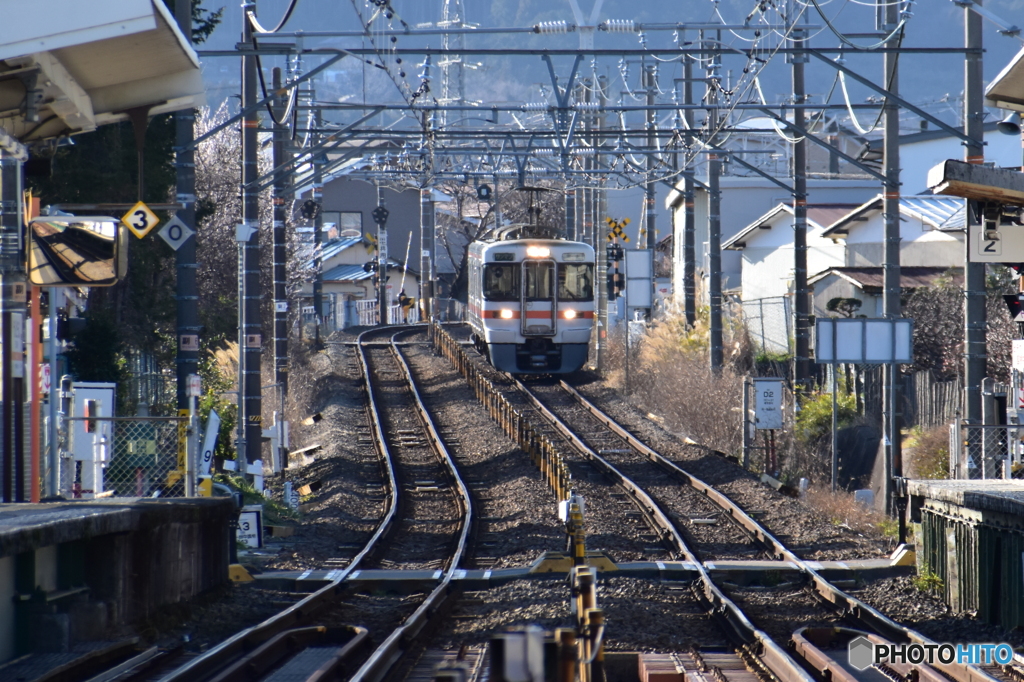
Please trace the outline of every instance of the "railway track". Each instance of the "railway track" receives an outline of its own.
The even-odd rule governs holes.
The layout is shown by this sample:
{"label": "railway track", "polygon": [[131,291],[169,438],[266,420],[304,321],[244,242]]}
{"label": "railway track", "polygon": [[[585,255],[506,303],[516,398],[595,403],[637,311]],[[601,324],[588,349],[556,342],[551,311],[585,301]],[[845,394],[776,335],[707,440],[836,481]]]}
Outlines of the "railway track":
{"label": "railway track", "polygon": [[[824,618],[829,622],[838,615],[861,629],[876,634],[886,641],[935,644],[918,633],[895,622],[829,582],[728,497],[685,471],[647,446],[562,381],[557,391],[544,390],[546,394],[564,392],[552,400],[555,409],[520,382],[518,388],[553,427],[582,453],[616,479],[645,506],[666,537],[671,539],[681,555],[696,566],[699,574],[694,588],[711,613],[716,613],[742,644],[739,649],[751,665],[755,657],[779,679],[800,679],[805,673],[783,647],[797,627],[789,628],[782,646],[766,632],[758,628],[729,594],[714,582],[696,552],[690,548],[677,521],[686,514],[683,499],[678,496],[659,497],[658,492],[667,488],[662,484],[653,484],[653,495],[624,471],[642,476],[643,482],[650,484],[667,470],[690,489],[718,507],[718,514],[739,526],[747,538],[771,557],[793,563],[804,578],[807,588],[784,595],[807,603],[810,596],[829,608]],[[983,670],[976,666],[952,663],[934,666],[951,679],[967,682],[996,679],[997,670]],[[449,355],[466,354],[460,345],[442,330],[435,334]],[[703,544],[719,552],[723,542],[712,539]],[[572,413],[577,428],[570,426],[559,412]],[[735,547],[734,532],[730,528],[726,546]],[[601,424],[608,434],[594,431]],[[806,614],[797,613],[797,619],[806,619]],[[580,408],[590,415],[581,417]],[[695,536],[690,528],[684,535]],[[778,608],[784,608],[780,598]],[[614,457],[614,464],[606,455]]]}
{"label": "railway track", "polygon": [[[330,583],[263,622],[240,632],[201,655],[148,650],[103,671],[66,668],[54,679],[85,679],[91,676],[110,682],[161,680],[165,682],[264,682],[380,679],[415,641],[418,633],[444,610],[451,597],[450,581],[464,554],[471,522],[471,506],[468,494],[420,398],[408,368],[391,341],[382,344],[372,331],[359,337],[357,358],[367,386],[367,410],[376,442],[380,449],[383,483],[370,492],[384,496],[386,511],[372,536],[346,566],[332,571]],[[352,617],[348,578],[387,565],[433,570],[437,578],[435,589],[410,604],[408,599],[394,599],[394,614],[403,620],[391,633],[379,633],[384,642],[369,652],[370,632],[344,622]]]}
{"label": "railway track", "polygon": [[[843,680],[881,679],[873,668],[862,674],[845,663],[844,639],[831,627],[806,632],[795,646],[788,643],[796,625],[831,625],[840,620],[891,641],[929,643],[925,638],[889,620],[831,584],[729,498],[653,451],[566,384],[536,382],[509,392],[510,384],[493,384],[479,376],[473,385],[492,418],[521,445],[558,499],[565,499],[574,488],[603,478],[611,481],[587,498],[588,518],[604,494],[611,509],[641,509],[643,528],[656,528],[656,538],[644,540],[668,548],[665,556],[692,566],[698,577],[690,582],[602,574],[598,594],[611,619],[608,632],[597,638],[581,624],[579,603],[572,609],[581,641],[589,637],[577,663],[593,656],[594,641],[603,642],[609,657],[593,669],[609,671],[614,667],[616,627],[628,627],[631,618],[658,618],[673,630],[689,630],[690,647],[656,648],[676,653],[639,656],[641,669],[687,671],[692,679],[810,682],[815,676]],[[380,445],[380,482],[368,483],[366,494],[381,498],[384,513],[372,537],[347,565],[330,572],[330,583],[268,620],[189,660],[145,651],[133,665],[102,677],[105,681],[152,680],[200,682],[242,680],[431,680],[435,679],[494,680],[493,648],[480,639],[459,643],[450,624],[461,619],[486,618],[530,597],[549,611],[554,602],[569,604],[580,589],[550,581],[527,590],[514,583],[473,592],[463,587],[474,519],[473,496],[489,495],[484,479],[467,486],[459,470],[473,463],[472,445],[463,446],[452,428],[440,429],[433,419],[398,339],[404,331],[383,340],[378,332],[361,335],[354,353],[365,381],[371,440]],[[352,625],[355,580],[383,569],[419,575],[429,591],[395,600],[395,628],[373,634]],[[802,576],[799,584],[754,591],[716,583],[708,566],[717,561],[766,559],[790,562]],[[925,679],[979,682],[1008,676],[970,666],[950,665],[923,675]],[[762,624],[766,612],[792,609],[783,629]],[[898,666],[886,670],[887,680],[909,680],[922,673]],[[452,340],[447,351],[466,353]]]}

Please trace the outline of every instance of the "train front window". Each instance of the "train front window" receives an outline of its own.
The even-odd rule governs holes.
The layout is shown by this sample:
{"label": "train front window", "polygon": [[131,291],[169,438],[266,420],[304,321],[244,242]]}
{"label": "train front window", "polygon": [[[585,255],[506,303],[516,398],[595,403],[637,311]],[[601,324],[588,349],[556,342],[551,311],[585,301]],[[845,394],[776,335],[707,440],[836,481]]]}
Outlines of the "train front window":
{"label": "train front window", "polygon": [[562,263],[559,268],[558,278],[559,282],[558,296],[559,300],[576,301],[593,301],[593,264],[570,264]]}
{"label": "train front window", "polygon": [[484,269],[484,281],[483,292],[485,300],[498,301],[517,301],[519,297],[520,281],[519,264],[487,264]]}
{"label": "train front window", "polygon": [[548,300],[553,299],[554,263],[547,261],[528,261],[523,264],[526,274],[526,280],[525,295],[526,299],[531,301]]}

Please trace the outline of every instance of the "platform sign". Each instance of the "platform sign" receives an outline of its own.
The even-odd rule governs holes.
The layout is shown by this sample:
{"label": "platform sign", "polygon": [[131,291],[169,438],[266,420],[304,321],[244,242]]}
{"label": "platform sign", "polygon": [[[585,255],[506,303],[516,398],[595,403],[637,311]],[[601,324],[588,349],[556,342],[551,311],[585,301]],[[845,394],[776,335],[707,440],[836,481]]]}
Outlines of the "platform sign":
{"label": "platform sign", "polygon": [[754,419],[755,429],[766,430],[782,429],[784,425],[783,399],[784,395],[784,380],[777,378],[755,378],[753,382],[754,388]]}
{"label": "platform sign", "polygon": [[121,218],[121,222],[129,228],[136,237],[142,239],[157,226],[159,220],[154,212],[143,202],[139,201]]}
{"label": "platform sign", "polygon": [[243,507],[239,515],[238,527],[236,531],[236,540],[251,548],[260,548],[263,546],[262,521],[262,515],[263,509],[261,505],[251,505]]}
{"label": "platform sign", "polygon": [[164,225],[157,234],[173,249],[178,250],[195,232],[176,215]]}
{"label": "platform sign", "polygon": [[200,475],[203,476],[209,475],[211,470],[221,421],[217,412],[211,408],[207,421],[202,443],[202,448],[200,453],[198,466]]}
{"label": "platform sign", "polygon": [[815,363],[839,363],[872,364],[892,363],[909,364],[913,362],[912,346],[913,334],[913,320],[908,318],[820,318],[815,319]]}
{"label": "platform sign", "polygon": [[970,262],[997,263],[1013,263],[1024,262],[1024,227],[1017,225],[997,225],[997,229],[987,229],[984,225],[970,224],[968,228],[968,258]]}

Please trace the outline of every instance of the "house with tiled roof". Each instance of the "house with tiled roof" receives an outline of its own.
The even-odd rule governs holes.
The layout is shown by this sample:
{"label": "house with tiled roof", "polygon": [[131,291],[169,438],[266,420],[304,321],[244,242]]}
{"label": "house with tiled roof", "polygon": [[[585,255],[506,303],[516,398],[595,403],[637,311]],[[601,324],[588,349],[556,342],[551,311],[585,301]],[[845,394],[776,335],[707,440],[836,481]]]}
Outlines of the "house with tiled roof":
{"label": "house with tiled roof", "polygon": [[[790,204],[779,203],[771,210],[724,242],[723,249],[741,252],[741,266],[739,296],[744,301],[787,296],[792,292],[794,260],[793,208]],[[814,204],[807,207],[808,272],[815,272],[844,264],[844,245],[822,237],[828,227],[855,208],[856,204]]]}
{"label": "house with tiled roof", "polygon": [[[372,239],[368,236],[333,239],[321,246],[323,293],[326,309],[324,316],[333,326],[342,327],[353,322],[352,304],[358,301],[377,299],[374,284],[375,269],[369,265],[376,255],[376,247]],[[389,257],[387,261],[387,287],[389,300],[394,301],[403,290],[408,297],[419,299],[419,274],[417,269],[407,266],[397,259]],[[311,256],[302,263],[310,275],[304,283],[300,294],[304,308],[312,305],[312,283],[315,264]]]}
{"label": "house with tiled roof", "polygon": [[[833,315],[825,309],[831,298],[855,298],[863,302],[858,314],[874,317],[881,314],[881,296],[875,285],[880,281],[885,242],[882,197],[878,196],[860,205],[824,204],[807,206],[807,270],[815,315]],[[760,344],[779,350],[788,349],[791,326],[794,261],[793,210],[789,204],[780,204],[725,242],[723,248],[741,252],[740,296],[748,325],[760,334]],[[965,203],[963,199],[942,196],[922,195],[900,197],[900,212],[902,285],[906,289],[933,284],[943,277],[957,277],[956,268],[962,268],[964,257]]]}

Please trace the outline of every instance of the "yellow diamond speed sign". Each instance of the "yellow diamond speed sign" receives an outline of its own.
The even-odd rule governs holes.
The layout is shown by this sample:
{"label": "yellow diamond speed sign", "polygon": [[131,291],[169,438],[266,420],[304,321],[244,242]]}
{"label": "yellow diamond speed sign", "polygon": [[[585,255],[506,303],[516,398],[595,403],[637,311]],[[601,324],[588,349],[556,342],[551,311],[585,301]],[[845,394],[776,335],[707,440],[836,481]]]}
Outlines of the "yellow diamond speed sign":
{"label": "yellow diamond speed sign", "polygon": [[139,201],[120,219],[133,233],[138,238],[144,238],[157,225],[159,221],[157,217],[147,205]]}

